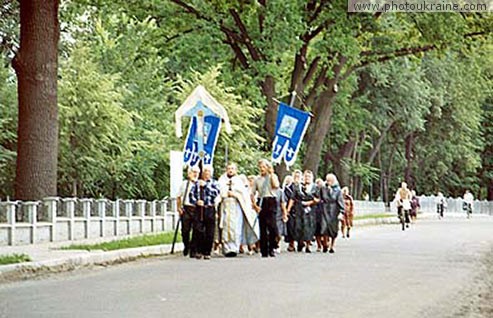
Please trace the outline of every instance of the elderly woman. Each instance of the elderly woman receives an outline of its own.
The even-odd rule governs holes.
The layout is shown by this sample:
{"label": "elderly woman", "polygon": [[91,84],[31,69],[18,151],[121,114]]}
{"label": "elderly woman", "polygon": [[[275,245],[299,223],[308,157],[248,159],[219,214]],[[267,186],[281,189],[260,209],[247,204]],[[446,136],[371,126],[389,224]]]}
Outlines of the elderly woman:
{"label": "elderly woman", "polygon": [[334,253],[334,248],[335,240],[338,234],[339,222],[339,215],[344,213],[345,207],[342,193],[337,177],[333,174],[327,174],[326,179],[326,185],[321,189],[320,198],[323,204],[321,232],[324,238],[322,242],[324,247],[323,251],[325,252]]}
{"label": "elderly woman", "polygon": [[350,230],[353,226],[354,208],[354,202],[352,197],[349,193],[349,191],[348,187],[343,187],[341,191],[343,196],[345,208],[344,218],[341,221],[341,227],[342,237],[345,238],[345,237],[349,238],[350,236]]}
{"label": "elderly woman", "polygon": [[289,206],[294,206],[295,212],[296,213],[294,240],[298,241],[297,251],[301,252],[304,245],[306,253],[312,253],[309,247],[312,239],[315,233],[315,223],[314,208],[319,201],[319,190],[314,182],[313,173],[309,170],[305,170],[303,177],[303,184],[295,189],[294,196],[290,201]]}

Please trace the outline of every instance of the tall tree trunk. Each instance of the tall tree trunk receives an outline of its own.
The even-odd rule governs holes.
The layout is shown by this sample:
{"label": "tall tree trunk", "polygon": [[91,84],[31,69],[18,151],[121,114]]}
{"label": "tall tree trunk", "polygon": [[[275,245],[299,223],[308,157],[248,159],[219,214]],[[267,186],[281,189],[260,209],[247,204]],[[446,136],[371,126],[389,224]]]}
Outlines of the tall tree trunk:
{"label": "tall tree trunk", "polygon": [[[275,80],[272,76],[268,75],[261,84],[263,95],[266,97],[267,105],[265,116],[265,121],[264,128],[267,133],[267,148],[271,149],[274,138],[275,132],[275,126],[277,118],[278,109],[277,104],[274,100],[275,94]],[[283,161],[278,165],[274,168],[281,181],[282,181],[287,173],[287,167]]]}
{"label": "tall tree trunk", "polygon": [[415,134],[411,133],[406,137],[405,142],[405,155],[406,159],[405,176],[405,180],[408,185],[409,188],[414,189],[415,187],[415,183],[413,174],[412,169],[413,157],[414,157],[413,153],[414,141],[414,135]]}
{"label": "tall tree trunk", "polygon": [[18,80],[18,102],[19,106],[18,121],[18,140],[15,191],[16,199],[27,200],[37,200],[47,196],[55,196],[57,192],[58,121],[57,116],[57,76],[59,28],[58,14],[59,0],[20,0],[20,48],[13,61],[13,66],[16,72]]}
{"label": "tall tree trunk", "polygon": [[489,201],[493,201],[493,183],[491,183],[488,185],[487,192],[487,200]]}
{"label": "tall tree trunk", "polygon": [[335,87],[340,78],[341,72],[348,59],[340,55],[337,62],[333,69],[333,77],[325,80],[324,85],[325,88],[317,98],[313,107],[313,112],[314,116],[311,123],[305,138],[306,148],[303,165],[304,169],[309,169],[313,171],[314,175],[318,175],[318,170],[322,154],[323,143],[330,129],[332,112],[332,105],[335,99],[337,92]]}
{"label": "tall tree trunk", "polygon": [[306,147],[305,155],[303,163],[303,168],[313,170],[314,175],[318,175],[318,169],[320,162],[323,145],[323,143],[330,128],[330,122],[332,114],[332,104],[336,95],[331,88],[330,90],[323,91],[316,101],[316,106],[320,109],[313,118],[307,133],[305,137]]}

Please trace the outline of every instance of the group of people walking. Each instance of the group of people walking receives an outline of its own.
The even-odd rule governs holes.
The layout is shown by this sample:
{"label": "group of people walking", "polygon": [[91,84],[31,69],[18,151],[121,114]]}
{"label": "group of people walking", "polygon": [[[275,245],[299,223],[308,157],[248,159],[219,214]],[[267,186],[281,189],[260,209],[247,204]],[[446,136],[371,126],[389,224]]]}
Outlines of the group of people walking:
{"label": "group of people walking", "polygon": [[222,248],[222,253],[228,258],[243,252],[253,253],[259,249],[262,257],[274,257],[279,250],[283,237],[288,246],[287,250],[310,253],[313,245],[317,244],[317,251],[334,253],[335,241],[338,235],[340,221],[344,237],[350,237],[350,233],[354,211],[354,204],[347,188],[341,189],[335,174],[327,174],[325,180],[315,179],[312,171],[307,170],[303,172],[296,170],[285,178],[281,184],[269,161],[263,159],[258,162],[259,176],[251,176],[239,175],[237,164],[229,163],[224,174],[216,182],[212,177],[212,166],[204,166],[202,176],[199,180],[199,167],[189,167],[187,180],[183,182],[177,204],[182,223],[182,238],[184,246],[184,255],[200,259],[210,259],[212,250]]}

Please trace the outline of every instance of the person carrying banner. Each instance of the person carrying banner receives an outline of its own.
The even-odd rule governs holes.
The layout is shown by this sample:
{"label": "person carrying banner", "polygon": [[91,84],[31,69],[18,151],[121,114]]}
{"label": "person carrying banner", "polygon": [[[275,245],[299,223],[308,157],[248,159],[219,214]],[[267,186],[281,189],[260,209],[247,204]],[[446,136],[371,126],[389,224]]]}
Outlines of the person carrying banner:
{"label": "person carrying banner", "polygon": [[[181,219],[182,229],[182,239],[184,246],[183,255],[186,256],[190,253],[190,257],[195,257],[196,251],[196,246],[195,242],[196,238],[192,231],[194,214],[195,210],[195,206],[190,202],[190,193],[193,186],[197,180],[199,173],[199,167],[189,167],[187,175],[187,180],[183,181],[180,190],[180,196],[177,197],[177,208]],[[190,234],[192,234],[192,238],[190,241]]]}
{"label": "person carrying banner", "polygon": [[309,170],[305,170],[303,177],[303,185],[297,187],[294,193],[294,197],[291,201],[290,205],[294,207],[296,215],[295,231],[293,239],[298,241],[297,251],[301,252],[304,245],[306,253],[311,253],[310,246],[311,241],[315,233],[315,221],[314,208],[319,202],[319,190],[313,180],[313,173]]}
{"label": "person carrying banner", "polygon": [[226,174],[220,177],[219,181],[221,200],[219,211],[220,215],[219,227],[222,231],[222,240],[223,252],[226,257],[235,257],[239,252],[240,244],[244,241],[248,244],[256,242],[256,234],[253,229],[256,217],[255,213],[247,202],[250,203],[250,196],[241,177],[237,175],[237,165],[234,163],[228,163],[226,170]]}
{"label": "person carrying banner", "polygon": [[[277,176],[274,172],[271,163],[264,159],[258,161],[258,167],[261,175],[254,181],[251,197],[252,205],[259,215],[260,237],[261,253],[263,257],[275,257],[274,249],[278,246],[276,240],[278,234],[275,216],[277,203],[275,191],[279,188],[279,180]],[[258,202],[255,202],[254,196],[258,193]]]}
{"label": "person carrying banner", "polygon": [[326,185],[322,188],[320,196],[323,203],[323,209],[321,231],[324,238],[322,241],[323,247],[323,252],[334,253],[334,247],[336,238],[337,238],[339,226],[339,215],[344,214],[345,206],[341,189],[336,176],[330,173],[326,177]]}
{"label": "person carrying banner", "polygon": [[214,235],[215,221],[216,215],[215,202],[220,193],[218,184],[212,177],[212,166],[208,165],[203,166],[202,178],[195,183],[190,194],[190,203],[196,205],[193,230],[197,235],[196,245],[197,247],[197,253],[196,258],[201,259],[203,255],[204,259],[210,259]]}

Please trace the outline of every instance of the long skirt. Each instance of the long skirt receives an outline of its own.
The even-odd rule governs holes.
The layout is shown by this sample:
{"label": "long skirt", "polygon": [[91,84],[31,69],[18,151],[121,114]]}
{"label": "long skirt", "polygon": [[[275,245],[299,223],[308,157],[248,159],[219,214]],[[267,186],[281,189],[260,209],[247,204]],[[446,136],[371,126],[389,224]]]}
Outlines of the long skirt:
{"label": "long skirt", "polygon": [[325,236],[326,235],[330,237],[331,238],[336,238],[338,234],[339,227],[339,223],[338,218],[336,215],[331,215],[328,210],[328,208],[323,208],[320,213],[321,217],[321,221],[320,225],[321,235]]}
{"label": "long skirt", "polygon": [[315,220],[314,209],[307,209],[303,208],[301,204],[295,208],[296,212],[295,225],[295,234],[293,238],[296,241],[311,241],[315,233]]}

